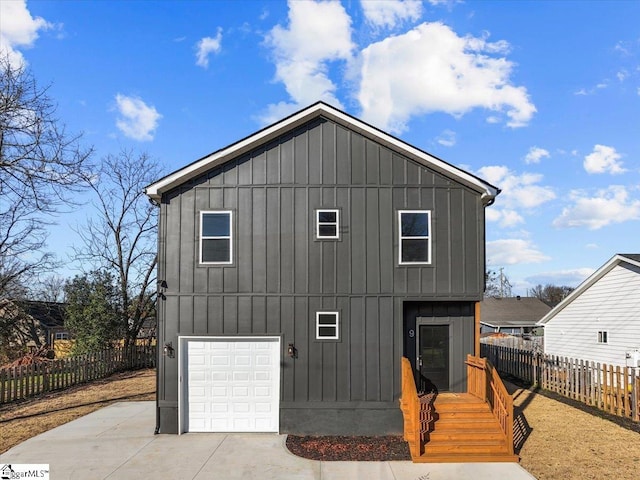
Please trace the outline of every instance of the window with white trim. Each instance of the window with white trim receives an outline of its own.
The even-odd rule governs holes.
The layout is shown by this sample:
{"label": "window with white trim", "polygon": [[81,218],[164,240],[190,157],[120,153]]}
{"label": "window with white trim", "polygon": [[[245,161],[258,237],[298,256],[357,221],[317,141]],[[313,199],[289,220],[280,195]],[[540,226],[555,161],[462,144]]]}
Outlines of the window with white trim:
{"label": "window with white trim", "polygon": [[316,239],[339,239],[339,218],[340,220],[339,210],[335,209],[318,209],[316,212]]}
{"label": "window with white trim", "polygon": [[403,265],[422,264],[431,264],[431,210],[402,210],[398,212],[399,252],[399,264]]}
{"label": "window with white trim", "polygon": [[55,340],[68,340],[69,338],[69,333],[67,332],[56,332],[55,335]]}
{"label": "window with white trim", "polygon": [[604,344],[608,343],[608,332],[606,331],[598,331],[598,343],[604,343]]}
{"label": "window with white trim", "polygon": [[316,312],[316,339],[320,340],[339,339],[339,312]]}
{"label": "window with white trim", "polygon": [[233,247],[232,236],[232,211],[202,211],[200,221],[200,263],[205,264],[231,264]]}

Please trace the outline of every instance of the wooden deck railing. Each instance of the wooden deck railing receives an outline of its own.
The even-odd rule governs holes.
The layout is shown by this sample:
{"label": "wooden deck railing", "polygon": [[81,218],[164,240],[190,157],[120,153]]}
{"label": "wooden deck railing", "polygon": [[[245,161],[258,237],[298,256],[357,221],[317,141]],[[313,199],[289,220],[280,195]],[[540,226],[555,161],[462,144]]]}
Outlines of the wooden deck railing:
{"label": "wooden deck railing", "polygon": [[411,364],[407,358],[404,356],[401,360],[401,377],[402,385],[400,403],[404,421],[404,439],[409,444],[410,452],[413,458],[418,457],[423,454],[423,447],[426,434],[429,432],[433,421],[433,395],[418,395]]}
{"label": "wooden deck railing", "polygon": [[468,355],[466,360],[468,377],[468,393],[473,395],[489,404],[494,416],[498,421],[505,436],[510,455],[514,453],[513,442],[513,401],[499,375],[487,359]]}

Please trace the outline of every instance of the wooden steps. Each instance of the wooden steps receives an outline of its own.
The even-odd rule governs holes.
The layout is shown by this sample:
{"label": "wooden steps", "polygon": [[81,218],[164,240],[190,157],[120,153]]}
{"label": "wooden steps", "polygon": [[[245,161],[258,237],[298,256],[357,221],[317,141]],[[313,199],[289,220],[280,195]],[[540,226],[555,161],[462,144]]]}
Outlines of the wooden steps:
{"label": "wooden steps", "polygon": [[434,412],[434,419],[429,432],[425,435],[423,453],[419,456],[412,458],[414,462],[434,463],[445,462],[515,462],[519,461],[517,455],[510,454],[506,444],[506,438],[488,405],[472,395],[464,394],[444,393],[437,396],[433,404]]}

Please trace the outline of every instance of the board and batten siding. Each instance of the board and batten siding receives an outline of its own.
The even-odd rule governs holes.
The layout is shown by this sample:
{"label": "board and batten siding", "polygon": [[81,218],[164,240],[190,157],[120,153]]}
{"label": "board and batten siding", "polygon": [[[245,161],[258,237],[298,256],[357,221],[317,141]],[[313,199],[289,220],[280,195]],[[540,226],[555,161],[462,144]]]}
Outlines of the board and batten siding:
{"label": "board and batten siding", "polygon": [[[550,320],[544,327],[545,343],[545,353],[615,365],[625,366],[625,352],[640,348],[640,268],[626,263],[622,263],[615,266],[601,278],[583,292]],[[598,331],[607,331],[608,343],[598,343]]]}
{"label": "board and batten siding", "polygon": [[[484,208],[478,194],[327,120],[228,163],[165,197],[162,206],[166,222],[166,256],[163,274],[169,291],[182,294],[267,293],[294,294],[414,294],[456,298],[482,295],[484,262]],[[232,210],[234,214],[234,264],[227,267],[198,265],[199,211],[217,209]],[[397,210],[424,209],[432,211],[433,261],[431,266],[398,267]],[[322,207],[340,209],[342,237],[337,241],[318,241],[314,239],[314,210]]]}
{"label": "board and batten siding", "polygon": [[[177,335],[281,335],[283,348],[293,342],[299,355],[293,362],[283,351],[281,407],[291,409],[287,417],[294,418],[301,405],[324,409],[329,401],[339,408],[366,404],[396,412],[402,425],[397,403],[400,392],[399,368],[403,345],[403,299],[430,301],[480,301],[484,286],[484,207],[480,194],[327,119],[318,119],[219,167],[163,195],[161,203],[158,278],[164,282],[160,312],[159,342],[177,342]],[[398,266],[398,210],[432,210],[432,265]],[[231,265],[199,265],[199,211],[228,210],[233,212],[233,261]],[[161,359],[158,401],[162,416],[176,416],[169,411],[177,404],[177,363]],[[340,210],[340,240],[315,240],[315,210],[320,207]],[[339,311],[340,338],[337,342],[315,340],[315,313],[320,310]]]}

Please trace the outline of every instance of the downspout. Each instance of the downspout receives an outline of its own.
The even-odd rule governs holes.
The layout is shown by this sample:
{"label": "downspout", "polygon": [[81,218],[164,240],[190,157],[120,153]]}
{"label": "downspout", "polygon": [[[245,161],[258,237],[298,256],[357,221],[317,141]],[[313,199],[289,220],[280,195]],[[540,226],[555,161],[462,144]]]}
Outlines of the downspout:
{"label": "downspout", "polygon": [[160,352],[159,343],[156,339],[156,423],[154,431],[154,435],[159,434],[160,426],[160,413],[158,395],[160,385],[159,379],[158,370],[160,366]]}
{"label": "downspout", "polygon": [[[159,373],[161,357],[161,351],[160,347],[162,344],[159,340],[160,335],[159,320],[159,301],[162,298],[158,295],[159,289],[157,287],[156,316],[156,416],[156,422],[154,432],[154,436],[160,433],[160,411],[159,404],[160,378]],[[156,207],[160,207],[160,203],[156,200],[150,197],[149,202]],[[158,217],[158,248],[160,244],[160,224],[159,226],[160,214]]]}

